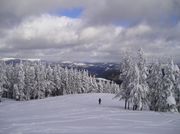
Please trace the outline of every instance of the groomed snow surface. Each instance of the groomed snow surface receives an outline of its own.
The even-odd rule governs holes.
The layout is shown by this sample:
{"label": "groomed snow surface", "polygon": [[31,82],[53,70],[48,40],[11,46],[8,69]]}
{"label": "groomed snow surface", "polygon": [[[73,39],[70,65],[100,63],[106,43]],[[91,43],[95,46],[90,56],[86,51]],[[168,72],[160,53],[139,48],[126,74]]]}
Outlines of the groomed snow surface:
{"label": "groomed snow surface", "polygon": [[[119,101],[116,99],[111,99],[115,96],[112,94],[81,94],[79,95],[67,95],[63,96],[46,98],[46,99],[27,101],[23,101],[21,102],[9,100],[4,100],[0,105],[0,134],[67,134],[130,134],[180,134],[180,113],[164,113],[145,111],[140,111],[124,110],[123,107],[124,103]],[[98,97],[102,98],[102,103],[100,106],[98,103]]]}

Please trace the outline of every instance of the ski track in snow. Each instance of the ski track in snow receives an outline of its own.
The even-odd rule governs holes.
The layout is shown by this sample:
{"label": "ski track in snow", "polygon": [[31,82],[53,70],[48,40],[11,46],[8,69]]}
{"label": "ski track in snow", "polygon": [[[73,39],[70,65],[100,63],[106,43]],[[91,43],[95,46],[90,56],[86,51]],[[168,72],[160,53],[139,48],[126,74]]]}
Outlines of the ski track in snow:
{"label": "ski track in snow", "polygon": [[[44,99],[39,100],[35,100],[23,102],[18,102],[10,100],[6,100],[2,103],[0,103],[0,134],[180,134],[180,114],[176,113],[164,113],[145,111],[140,111],[124,110],[123,107],[124,103],[112,98],[115,96],[111,94],[81,94],[79,95],[68,95],[57,97],[52,97]],[[102,99],[102,104],[98,106],[98,99],[100,96]]]}

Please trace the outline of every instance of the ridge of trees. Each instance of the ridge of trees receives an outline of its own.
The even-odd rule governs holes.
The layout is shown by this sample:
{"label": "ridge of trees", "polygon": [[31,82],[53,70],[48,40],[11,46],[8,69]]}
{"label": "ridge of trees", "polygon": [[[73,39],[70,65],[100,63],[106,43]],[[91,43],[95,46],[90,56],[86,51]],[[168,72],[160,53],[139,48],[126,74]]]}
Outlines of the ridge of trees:
{"label": "ridge of trees", "polygon": [[89,75],[88,71],[84,70],[82,70],[63,68],[57,64],[53,66],[44,64],[40,62],[21,62],[14,65],[12,64],[5,64],[5,62],[4,61],[0,61],[0,101],[2,96],[3,97],[14,99],[21,101],[33,99],[40,99],[51,96],[56,96],[68,94],[84,93],[97,92],[116,93],[119,89],[119,85],[118,85],[111,81],[97,81],[97,79],[93,76]]}

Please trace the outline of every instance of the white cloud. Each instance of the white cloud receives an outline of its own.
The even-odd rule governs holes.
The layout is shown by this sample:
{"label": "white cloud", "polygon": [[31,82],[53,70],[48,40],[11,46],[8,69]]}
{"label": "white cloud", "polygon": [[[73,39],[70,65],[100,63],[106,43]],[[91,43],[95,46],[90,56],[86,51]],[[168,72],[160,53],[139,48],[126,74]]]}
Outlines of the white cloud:
{"label": "white cloud", "polygon": [[17,26],[12,29],[10,29],[5,32],[7,34],[2,38],[0,38],[1,44],[1,52],[7,52],[0,55],[4,57],[8,55],[16,57],[39,58],[53,60],[76,60],[83,61],[81,60],[92,61],[114,61],[118,62],[120,59],[122,51],[129,50],[133,53],[141,47],[144,49],[147,54],[147,56],[151,57],[155,55],[159,56],[168,55],[176,57],[179,57],[178,50],[179,52],[179,39],[176,31],[179,31],[180,29],[179,25],[173,28],[166,29],[157,28],[149,25],[145,23],[142,23],[136,26],[127,28],[119,26],[113,25],[101,25],[91,26],[85,25],[83,19],[74,19],[66,17],[61,17],[53,16],[46,14],[45,15],[30,17],[25,19]]}
{"label": "white cloud", "polygon": [[[121,56],[122,51],[129,50],[133,52],[142,47],[149,57],[156,56],[163,56],[168,55],[176,58],[179,62],[180,56],[179,52],[180,48],[180,2],[179,0],[131,0],[71,0],[25,0],[27,1],[19,0],[0,0],[0,57],[17,57],[40,58],[52,60],[76,60],[99,61],[119,61]],[[71,9],[74,8],[82,8],[82,15],[78,18],[74,19],[57,15],[60,12],[64,9]],[[52,13],[57,12],[56,15]]]}
{"label": "white cloud", "polygon": [[142,24],[140,25],[136,26],[138,27],[129,28],[126,33],[127,33],[127,37],[135,37],[140,36],[153,32],[151,29],[151,27],[147,25]]}
{"label": "white cloud", "polygon": [[39,17],[33,17],[29,18],[21,23],[18,27],[16,27],[12,30],[10,30],[10,35],[13,41],[14,40],[24,40],[29,41],[33,40],[42,39],[48,42],[52,42],[58,44],[69,44],[76,41],[78,37],[76,33],[75,32],[77,31],[80,21],[81,20],[76,19],[72,19],[65,17],[61,17],[51,16],[46,14]]}

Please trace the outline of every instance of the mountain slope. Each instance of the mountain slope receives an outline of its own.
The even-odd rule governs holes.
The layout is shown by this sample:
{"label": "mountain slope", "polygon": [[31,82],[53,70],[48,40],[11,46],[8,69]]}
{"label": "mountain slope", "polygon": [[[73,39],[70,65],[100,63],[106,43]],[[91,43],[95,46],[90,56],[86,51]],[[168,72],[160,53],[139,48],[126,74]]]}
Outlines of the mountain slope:
{"label": "mountain slope", "polygon": [[[108,134],[141,134],[179,134],[180,130],[179,126],[180,124],[180,115],[175,113],[159,113],[157,112],[124,110],[123,107],[124,102],[120,102],[114,99],[112,99],[114,95],[110,94],[81,94],[79,95],[68,95],[57,97],[52,97],[45,99],[39,100],[35,100],[23,102],[19,102],[8,100],[2,102],[4,103],[0,103],[0,134],[58,134],[62,133],[75,134],[90,134],[94,133],[101,134],[107,133]],[[100,96],[102,99],[102,104],[98,106],[98,99]]]}

